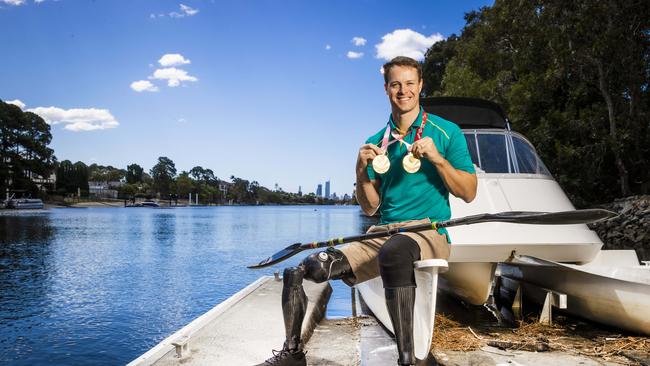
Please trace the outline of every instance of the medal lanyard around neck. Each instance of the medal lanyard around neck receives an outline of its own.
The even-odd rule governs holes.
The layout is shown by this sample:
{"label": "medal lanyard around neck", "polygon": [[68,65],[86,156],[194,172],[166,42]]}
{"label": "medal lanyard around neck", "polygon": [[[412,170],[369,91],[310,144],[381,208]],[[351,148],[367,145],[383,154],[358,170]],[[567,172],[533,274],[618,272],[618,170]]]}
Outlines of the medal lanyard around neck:
{"label": "medal lanyard around neck", "polygon": [[[400,141],[404,143],[408,147],[412,146],[408,142],[404,141],[402,136],[395,132],[391,132],[390,126],[390,122],[389,122],[386,129],[382,140],[382,144],[381,148],[386,154],[388,146],[395,142]],[[424,127],[427,121],[427,113],[423,111],[421,124],[417,131],[414,139],[414,143],[420,139],[421,139]],[[394,140],[388,142],[389,134],[393,136]]]}

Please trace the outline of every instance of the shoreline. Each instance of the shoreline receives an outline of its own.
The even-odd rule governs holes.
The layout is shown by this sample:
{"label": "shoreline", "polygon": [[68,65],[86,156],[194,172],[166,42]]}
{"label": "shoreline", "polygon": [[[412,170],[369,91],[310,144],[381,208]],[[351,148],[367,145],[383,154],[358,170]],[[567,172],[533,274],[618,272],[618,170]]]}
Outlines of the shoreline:
{"label": "shoreline", "polygon": [[[179,205],[168,205],[168,201],[158,201],[161,208],[188,207],[227,207],[250,206],[260,207],[265,206],[354,206],[356,205],[344,204],[333,204],[329,205],[317,204],[293,203],[283,204],[261,204],[257,205],[253,204],[229,204],[191,205],[179,201]],[[51,202],[53,203],[46,202],[44,209],[57,208],[125,208],[124,201],[84,201],[64,205],[59,202]]]}

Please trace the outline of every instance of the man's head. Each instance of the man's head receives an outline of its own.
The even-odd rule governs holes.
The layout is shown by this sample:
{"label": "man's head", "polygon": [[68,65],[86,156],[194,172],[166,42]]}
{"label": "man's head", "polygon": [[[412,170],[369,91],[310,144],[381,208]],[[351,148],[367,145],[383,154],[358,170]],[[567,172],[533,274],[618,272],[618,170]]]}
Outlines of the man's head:
{"label": "man's head", "polygon": [[420,63],[410,57],[398,56],[383,66],[385,83],[385,89],[391,103],[392,109],[406,114],[416,108],[419,110],[419,96],[423,86],[422,75],[422,69]]}

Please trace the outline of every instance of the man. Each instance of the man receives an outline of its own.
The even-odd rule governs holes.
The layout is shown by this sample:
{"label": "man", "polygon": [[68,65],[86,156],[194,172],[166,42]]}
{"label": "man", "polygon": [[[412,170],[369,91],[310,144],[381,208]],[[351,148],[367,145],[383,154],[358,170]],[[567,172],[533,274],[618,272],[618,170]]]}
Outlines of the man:
{"label": "man", "polygon": [[[369,232],[386,230],[390,228],[448,219],[451,215],[448,198],[449,192],[467,202],[472,201],[476,195],[477,179],[464,137],[458,126],[437,116],[426,114],[419,105],[419,98],[423,84],[421,66],[417,61],[407,57],[397,57],[384,65],[385,90],[391,105],[391,112],[387,125],[366,141],[359,151],[356,167],[356,197],[365,214],[372,215],[379,210],[381,223],[370,228]],[[292,366],[307,365],[300,338],[301,325],[305,315],[307,299],[302,287],[303,279],[319,282],[340,278],[349,286],[381,275],[385,290],[386,301],[398,345],[399,365],[415,365],[412,321],[416,286],[412,262],[422,259],[440,258],[448,259],[450,251],[447,232],[432,230],[410,233],[406,232],[383,238],[351,243],[340,250],[333,248],[308,256],[299,266],[285,269],[283,281],[282,304],[287,338],[281,351],[274,351],[274,356],[261,365]]]}

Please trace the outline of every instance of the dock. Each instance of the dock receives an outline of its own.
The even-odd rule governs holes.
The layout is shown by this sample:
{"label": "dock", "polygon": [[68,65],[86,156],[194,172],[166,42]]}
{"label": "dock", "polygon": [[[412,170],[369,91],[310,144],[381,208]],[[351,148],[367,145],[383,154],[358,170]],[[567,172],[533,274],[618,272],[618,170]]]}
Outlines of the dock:
{"label": "dock", "polygon": [[[284,326],[281,307],[281,296],[282,282],[278,277],[264,276],[259,279],[185,326],[133,361],[127,366],[234,365],[255,365],[272,356],[271,350],[281,348],[284,341]],[[371,315],[361,314],[355,317],[332,319],[325,319],[327,303],[332,291],[328,283],[316,284],[305,280],[305,291],[309,298],[306,320],[303,325],[302,334],[307,354],[307,364],[313,366],[395,366],[397,357],[396,345],[392,337]],[[590,357],[565,351],[535,352],[520,350],[503,350],[485,345],[478,349],[466,352],[456,351],[434,350],[429,359],[418,365],[528,365],[551,364],[555,366],[582,365],[618,365],[625,364]]]}

